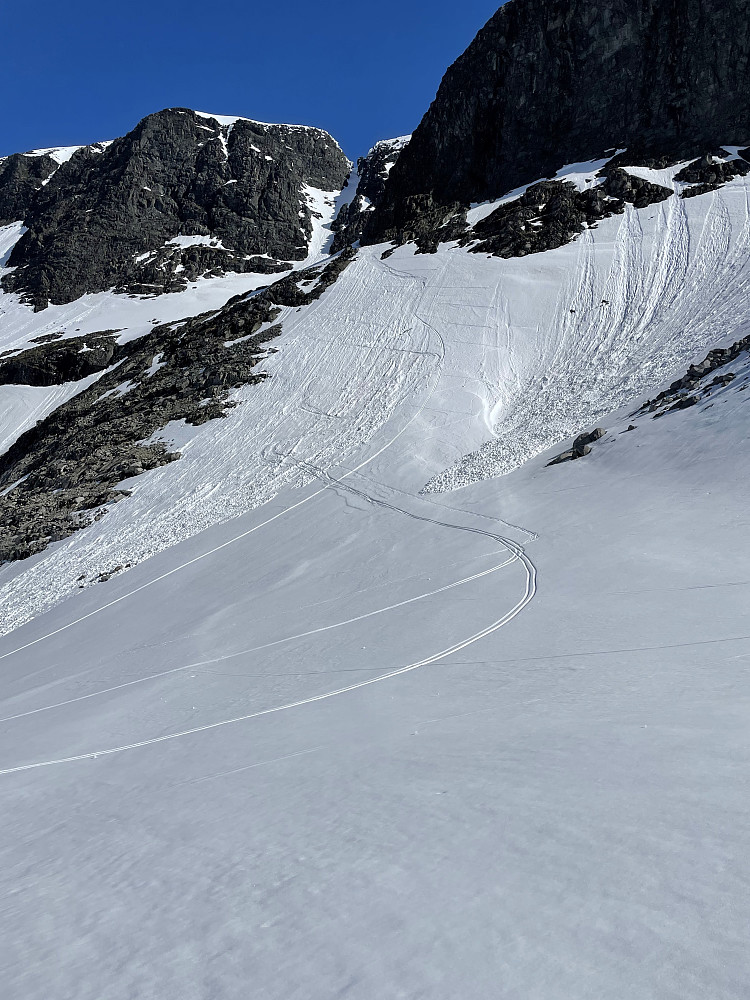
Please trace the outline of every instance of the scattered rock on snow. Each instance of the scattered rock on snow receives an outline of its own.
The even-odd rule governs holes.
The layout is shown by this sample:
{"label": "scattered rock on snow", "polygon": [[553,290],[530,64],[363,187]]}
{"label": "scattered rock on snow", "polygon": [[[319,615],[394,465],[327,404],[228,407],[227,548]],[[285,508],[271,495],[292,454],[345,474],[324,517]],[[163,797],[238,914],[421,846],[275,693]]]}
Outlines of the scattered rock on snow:
{"label": "scattered rock on snow", "polygon": [[569,461],[573,461],[586,456],[592,452],[591,444],[602,438],[607,433],[604,428],[598,427],[592,431],[583,433],[575,439],[571,448],[552,459],[547,465],[551,466],[563,463]]}

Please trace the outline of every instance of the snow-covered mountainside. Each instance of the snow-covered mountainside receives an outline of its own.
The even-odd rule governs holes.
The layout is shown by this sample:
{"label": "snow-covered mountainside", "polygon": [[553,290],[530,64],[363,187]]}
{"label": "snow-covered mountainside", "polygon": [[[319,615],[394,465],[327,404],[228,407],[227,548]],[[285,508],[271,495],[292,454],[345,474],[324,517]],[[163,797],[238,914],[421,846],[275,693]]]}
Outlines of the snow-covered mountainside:
{"label": "snow-covered mountainside", "polygon": [[[426,182],[407,191],[429,136],[447,126],[446,157],[467,121],[450,103],[502,106],[505,96],[466,68],[476,56],[505,67],[499,14],[447,80],[416,136],[376,144],[344,185],[350,165],[327,132],[182,111],[159,112],[114,144],[31,153],[0,162],[0,195],[25,211],[0,229],[0,740],[1,851],[0,971],[9,1000],[372,999],[745,1000],[750,976],[747,778],[750,401],[750,144],[735,100],[726,133],[678,152],[665,132],[663,155],[619,146],[562,157],[498,190],[485,145],[453,166],[461,194],[450,202]],[[564,40],[588,24],[592,57],[632,67],[632,8],[553,0],[511,0],[505,15],[531,46],[539,18]],[[88,265],[80,254],[96,221],[128,204],[104,256]],[[726,10],[699,4],[722,78],[726,61]],[[262,229],[268,268],[203,266],[223,253],[260,260]],[[658,39],[674,5],[641,0]],[[234,219],[216,185],[246,192]],[[183,167],[193,177],[183,198],[170,186]],[[136,286],[142,268],[163,273],[161,285]],[[155,201],[132,194],[160,175]],[[719,99],[713,85],[683,106]],[[81,210],[70,208],[75,175]]]}
{"label": "snow-covered mountainside", "polygon": [[[747,765],[746,519],[748,359],[740,352],[698,405],[664,414],[635,413],[639,394],[670,381],[714,346],[748,334],[748,182],[740,177],[717,192],[608,218],[580,241],[526,260],[485,258],[451,246],[431,255],[365,249],[318,301],[284,313],[283,333],[262,367],[272,377],[235,395],[239,405],[222,421],[166,428],[163,435],[183,458],[126,484],[134,491],[101,520],[40,556],[3,567],[3,669],[2,777],[6,806],[4,877],[15,895],[7,972],[14,998],[46,997],[50,982],[44,941],[55,941],[55,985],[62,996],[234,997],[251,978],[263,997],[484,996],[518,987],[541,998],[621,996],[626,988],[648,998],[742,997],[747,976],[745,803],[736,781]],[[541,450],[596,420],[608,431],[583,461],[545,468],[560,447]],[[492,434],[496,443],[463,460]]]}

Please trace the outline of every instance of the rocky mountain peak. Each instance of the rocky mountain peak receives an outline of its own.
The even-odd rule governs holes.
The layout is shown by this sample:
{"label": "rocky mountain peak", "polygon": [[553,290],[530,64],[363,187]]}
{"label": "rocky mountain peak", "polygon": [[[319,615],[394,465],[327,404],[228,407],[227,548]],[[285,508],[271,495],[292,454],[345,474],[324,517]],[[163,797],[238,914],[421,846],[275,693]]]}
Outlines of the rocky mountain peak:
{"label": "rocky mountain peak", "polygon": [[307,256],[313,221],[309,190],[340,191],[351,165],[334,139],[323,130],[302,126],[272,125],[241,118],[226,118],[174,107],[148,116],[126,135],[105,146],[77,148],[62,165],[50,157],[12,157],[0,166],[0,212],[6,221],[23,221],[27,230],[11,254],[2,288],[23,294],[38,310],[50,302],[70,302],[84,293],[112,289],[144,294],[178,290],[198,276],[233,271],[279,272]]}
{"label": "rocky mountain peak", "polygon": [[356,167],[356,187],[351,201],[343,205],[334,224],[335,236],[332,247],[332,252],[336,252],[344,246],[350,245],[359,239],[372,211],[379,205],[384,195],[387,181],[393,167],[412,137],[408,135],[400,137],[378,141],[365,156],[359,158]]}

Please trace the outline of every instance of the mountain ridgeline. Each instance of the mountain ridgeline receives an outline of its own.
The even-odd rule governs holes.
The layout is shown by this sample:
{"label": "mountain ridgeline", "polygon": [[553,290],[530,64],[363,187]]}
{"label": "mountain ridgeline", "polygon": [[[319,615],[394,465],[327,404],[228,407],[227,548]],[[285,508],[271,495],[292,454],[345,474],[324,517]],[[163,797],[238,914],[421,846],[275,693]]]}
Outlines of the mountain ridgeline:
{"label": "mountain ridgeline", "polygon": [[146,295],[179,290],[196,277],[230,271],[271,273],[286,270],[307,256],[313,221],[310,201],[304,194],[306,187],[329,192],[342,189],[351,165],[334,139],[324,131],[310,127],[263,124],[243,119],[217,119],[185,109],[170,109],[148,116],[124,137],[107,144],[80,148],[60,167],[48,156],[15,155],[0,164],[0,209],[5,223],[22,219],[27,230],[14,249],[7,264],[15,269],[3,278],[3,289],[22,293],[37,309],[74,300],[85,293],[110,289]]}
{"label": "mountain ridgeline", "polygon": [[672,161],[702,156],[724,142],[747,147],[750,135],[750,0],[512,0],[496,12],[465,52],[447,71],[434,101],[390,175],[382,201],[368,221],[364,242],[403,242],[440,227],[469,204],[499,197],[518,186],[553,175],[564,164],[595,159],[620,149],[627,149],[630,162]]}

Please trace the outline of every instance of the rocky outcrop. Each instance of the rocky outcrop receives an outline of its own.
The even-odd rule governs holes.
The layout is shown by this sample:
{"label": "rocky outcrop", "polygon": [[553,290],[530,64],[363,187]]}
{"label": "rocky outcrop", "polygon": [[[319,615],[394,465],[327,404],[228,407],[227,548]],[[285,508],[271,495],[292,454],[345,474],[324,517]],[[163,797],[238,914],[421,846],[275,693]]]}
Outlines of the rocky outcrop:
{"label": "rocky outcrop", "polygon": [[182,420],[195,425],[226,415],[237,404],[231,397],[234,389],[262,381],[266,377],[256,365],[275,348],[269,344],[282,330],[275,322],[282,306],[301,307],[317,299],[349,263],[353,254],[344,252],[324,267],[308,269],[285,277],[263,291],[236,297],[219,311],[154,328],[148,335],[119,346],[112,333],[47,343],[6,361],[17,381],[49,385],[50,372],[65,376],[107,366],[99,379],[20,437],[0,459],[0,562],[26,558],[105,515],[107,507],[128,495],[119,485],[122,481],[180,458],[153,436],[170,421]]}
{"label": "rocky outcrop", "polygon": [[579,459],[585,457],[591,453],[591,445],[605,436],[606,432],[604,428],[598,427],[592,431],[583,433],[576,438],[573,443],[571,448],[552,459],[547,465],[552,466]]}
{"label": "rocky outcrop", "polygon": [[199,275],[239,271],[277,272],[306,257],[312,229],[314,208],[306,194],[308,188],[332,191],[342,188],[351,166],[336,142],[322,130],[300,126],[267,125],[243,119],[219,120],[184,109],[170,109],[147,117],[128,135],[109,144],[102,153],[83,146],[56,170],[47,184],[36,189],[22,216],[27,231],[12,250],[2,288],[20,293],[39,310],[49,303],[70,302],[85,293],[110,289],[145,294],[179,290]]}
{"label": "rocky outcrop", "polygon": [[684,188],[682,197],[691,197],[709,192],[717,189],[730,180],[737,176],[746,176],[750,171],[750,162],[744,158],[730,158],[728,153],[724,150],[720,150],[713,154],[706,154],[688,165],[675,175],[675,180],[691,186]]}
{"label": "rocky outcrop", "polygon": [[19,153],[0,159],[0,226],[23,220],[29,214],[33,197],[59,165],[48,155],[31,155]]}
{"label": "rocky outcrop", "polygon": [[38,386],[50,386],[76,381],[104,370],[116,360],[118,354],[124,355],[124,348],[119,348],[112,336],[115,331],[106,331],[83,337],[69,338],[56,342],[49,341],[41,345],[18,352],[14,352],[12,357],[0,361],[0,385],[19,384]]}
{"label": "rocky outcrop", "polygon": [[370,213],[379,205],[384,195],[387,180],[390,172],[410,140],[410,135],[378,142],[365,157],[360,157],[357,162],[357,186],[352,201],[342,207],[332,227],[335,233],[331,253],[335,253],[359,240]]}
{"label": "rocky outcrop", "polygon": [[651,400],[647,400],[635,413],[639,414],[650,413],[656,418],[663,416],[668,412],[686,409],[696,405],[717,390],[729,385],[736,380],[736,372],[720,370],[750,352],[750,334],[726,348],[712,349],[700,363],[690,366],[686,374],[677,380]]}
{"label": "rocky outcrop", "polygon": [[[639,208],[670,198],[673,191],[629,174],[619,168],[614,168],[603,174],[602,182],[581,192],[571,182],[549,181],[533,185],[520,197],[500,206],[489,216],[464,233],[459,230],[460,215],[455,216],[452,238],[474,251],[503,257],[516,257],[557,248],[571,241],[585,229],[593,227],[604,218],[623,212],[626,200]],[[439,229],[418,237],[417,242],[421,250],[434,249],[446,232]]]}
{"label": "rocky outcrop", "polygon": [[425,206],[437,217],[455,212],[454,206],[496,199],[516,187],[553,175],[565,163],[593,160],[627,147],[631,163],[647,157],[670,157],[672,162],[700,155],[722,143],[746,146],[750,137],[750,0],[530,0],[511,0],[493,16],[464,54],[448,69],[435,99],[389,177],[384,198],[368,222],[364,238],[367,242],[404,241],[413,233]]}

